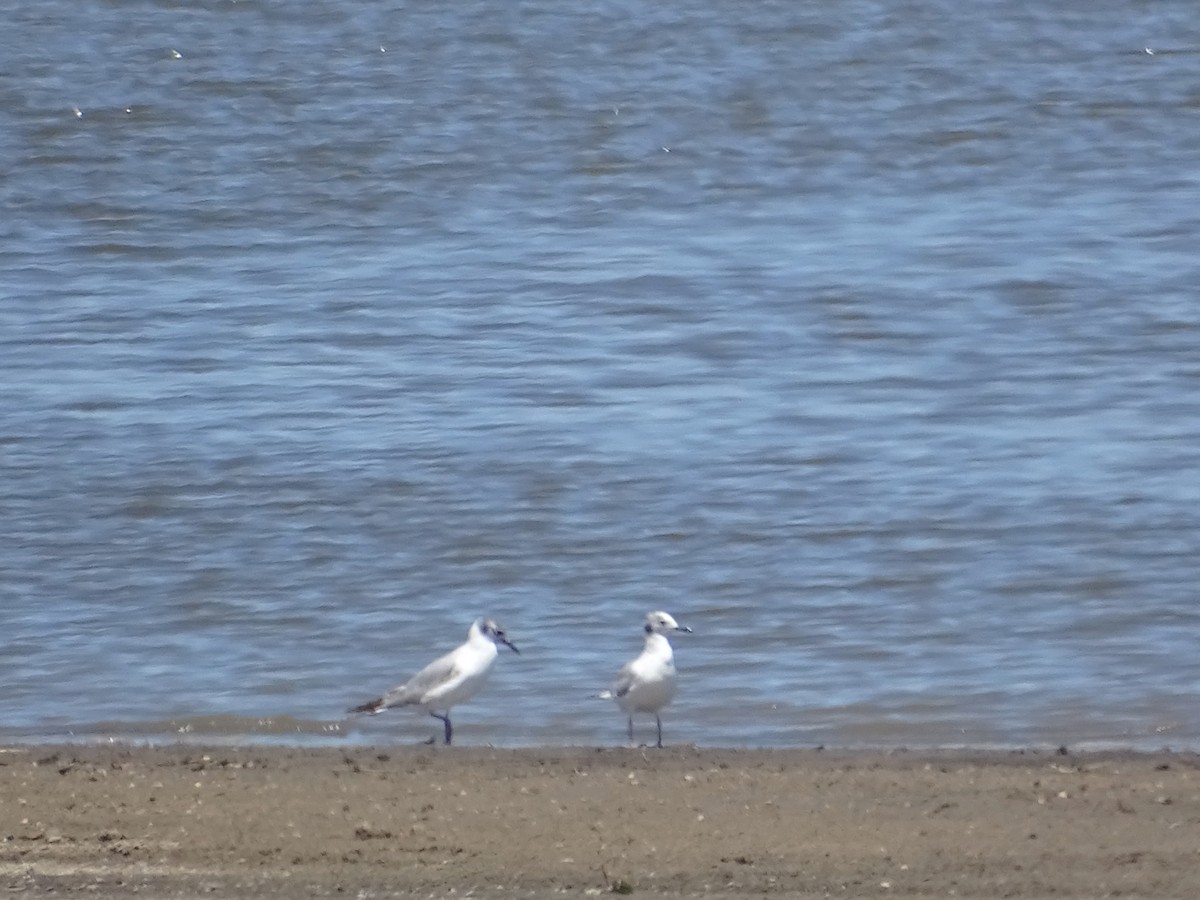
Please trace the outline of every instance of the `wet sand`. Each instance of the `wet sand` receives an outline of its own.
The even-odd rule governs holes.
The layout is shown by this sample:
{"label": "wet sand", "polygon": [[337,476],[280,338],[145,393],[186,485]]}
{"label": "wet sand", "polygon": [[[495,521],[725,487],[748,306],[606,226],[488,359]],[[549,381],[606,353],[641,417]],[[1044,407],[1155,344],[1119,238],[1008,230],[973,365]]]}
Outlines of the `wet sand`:
{"label": "wet sand", "polygon": [[1200,757],[1192,754],[930,753],[722,750],[387,748],[331,749],[65,746],[5,748],[0,754],[0,886],[12,896],[299,897],[650,895],[669,897],[772,895],[787,897],[1079,897],[1194,898],[1200,896]]}

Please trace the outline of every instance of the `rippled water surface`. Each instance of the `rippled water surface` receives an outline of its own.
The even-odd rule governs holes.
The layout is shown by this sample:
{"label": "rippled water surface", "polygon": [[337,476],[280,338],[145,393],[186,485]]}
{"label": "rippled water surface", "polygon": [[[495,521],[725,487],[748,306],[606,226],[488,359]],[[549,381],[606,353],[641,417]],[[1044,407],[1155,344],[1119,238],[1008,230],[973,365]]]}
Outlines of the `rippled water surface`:
{"label": "rippled water surface", "polygon": [[666,718],[667,741],[720,745],[1012,746],[1038,744],[1200,747],[1200,263],[1200,30],[1193,3],[756,2],[590,3],[309,4],[284,0],[52,0],[4,5],[0,88],[0,737],[417,742],[439,724],[403,710],[358,724],[340,716],[460,640],[474,615],[500,618],[523,651],[501,658],[486,693],[455,712],[460,741],[508,745],[620,743],[625,725],[617,710],[591,697],[638,648],[643,613],[664,607],[696,630],[675,642],[683,689]]}

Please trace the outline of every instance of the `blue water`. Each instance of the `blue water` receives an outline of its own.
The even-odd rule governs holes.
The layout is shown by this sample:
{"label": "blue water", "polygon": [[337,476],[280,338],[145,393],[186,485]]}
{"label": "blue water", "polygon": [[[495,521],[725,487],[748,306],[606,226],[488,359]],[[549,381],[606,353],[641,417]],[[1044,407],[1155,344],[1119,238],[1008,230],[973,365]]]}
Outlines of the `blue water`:
{"label": "blue water", "polygon": [[262,0],[215,2],[3,2],[0,48],[0,709],[0,738],[420,742],[441,726],[405,710],[357,723],[341,716],[458,642],[476,614],[498,617],[523,650],[501,658],[486,693],[454,713],[460,742],[511,745],[620,743],[625,725],[617,709],[590,698],[639,647],[642,615],[662,607],[696,630],[676,641],[682,692],[665,717],[667,742],[735,746],[1200,746],[1200,264],[1200,25],[1189,2],[1013,4],[763,2],[735,12],[715,2],[333,6]]}

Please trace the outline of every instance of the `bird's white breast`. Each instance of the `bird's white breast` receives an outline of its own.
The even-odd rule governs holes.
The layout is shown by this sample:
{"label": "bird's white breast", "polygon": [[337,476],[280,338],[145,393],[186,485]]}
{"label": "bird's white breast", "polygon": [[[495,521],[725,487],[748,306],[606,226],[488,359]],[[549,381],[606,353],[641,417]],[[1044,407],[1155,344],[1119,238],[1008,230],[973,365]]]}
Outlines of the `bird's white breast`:
{"label": "bird's white breast", "polygon": [[671,648],[666,639],[658,635],[651,635],[647,640],[645,650],[631,665],[631,682],[628,690],[618,698],[619,707],[628,712],[656,712],[670,703],[676,691],[677,679]]}

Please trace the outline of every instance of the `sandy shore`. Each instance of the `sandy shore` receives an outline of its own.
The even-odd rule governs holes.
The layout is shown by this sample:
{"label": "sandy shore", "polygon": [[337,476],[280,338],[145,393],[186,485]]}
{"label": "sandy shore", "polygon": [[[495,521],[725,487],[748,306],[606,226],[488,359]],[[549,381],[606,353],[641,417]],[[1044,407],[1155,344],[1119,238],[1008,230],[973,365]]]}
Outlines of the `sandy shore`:
{"label": "sandy shore", "polygon": [[1171,754],[1064,755],[1056,753],[937,754],[792,751],[403,748],[355,749],[78,747],[8,747],[0,753],[0,884],[10,894],[172,897],[463,896],[538,897],[626,893],[681,897],[770,894],[788,897],[1083,897],[1200,898],[1200,756]]}

